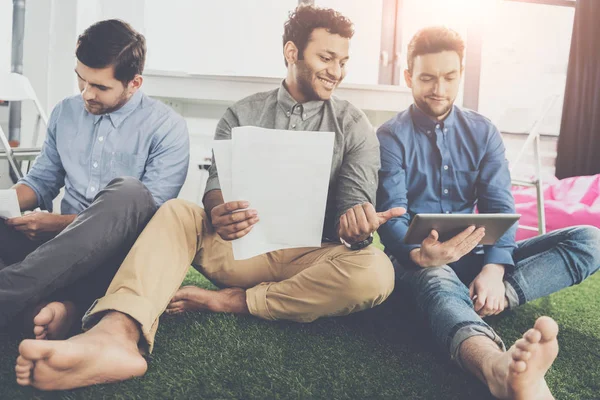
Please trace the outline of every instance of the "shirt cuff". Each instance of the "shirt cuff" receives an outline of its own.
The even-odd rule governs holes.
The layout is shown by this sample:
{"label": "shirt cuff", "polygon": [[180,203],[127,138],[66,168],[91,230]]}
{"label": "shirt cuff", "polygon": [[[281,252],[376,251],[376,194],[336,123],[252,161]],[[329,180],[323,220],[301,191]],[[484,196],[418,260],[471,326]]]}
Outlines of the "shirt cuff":
{"label": "shirt cuff", "polygon": [[484,265],[491,264],[499,264],[503,265],[512,269],[514,268],[514,262],[512,254],[509,250],[502,248],[490,246],[491,247],[484,246]]}

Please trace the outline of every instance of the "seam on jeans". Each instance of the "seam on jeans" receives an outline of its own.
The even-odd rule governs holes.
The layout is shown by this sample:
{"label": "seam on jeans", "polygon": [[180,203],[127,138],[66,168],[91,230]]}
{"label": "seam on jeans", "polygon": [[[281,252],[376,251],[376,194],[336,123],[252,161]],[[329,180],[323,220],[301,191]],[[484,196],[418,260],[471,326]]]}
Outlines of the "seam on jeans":
{"label": "seam on jeans", "polygon": [[458,331],[459,330],[465,327],[473,325],[477,326],[481,326],[487,328],[487,329],[491,329],[486,323],[477,321],[465,321],[457,324],[451,329],[446,339],[446,341],[445,345],[447,349],[448,353],[450,353],[452,340]]}

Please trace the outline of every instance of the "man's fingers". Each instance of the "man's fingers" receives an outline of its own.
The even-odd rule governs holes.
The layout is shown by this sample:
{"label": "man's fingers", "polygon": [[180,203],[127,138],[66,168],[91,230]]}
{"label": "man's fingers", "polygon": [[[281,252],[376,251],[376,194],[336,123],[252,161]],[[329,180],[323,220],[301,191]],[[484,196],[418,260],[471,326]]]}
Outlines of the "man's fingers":
{"label": "man's fingers", "polygon": [[470,226],[452,238],[445,242],[448,246],[453,247],[457,247],[463,242],[475,231],[476,227],[474,226]]}
{"label": "man's fingers", "polygon": [[366,215],[363,205],[357,205],[353,207],[354,214],[356,218],[357,224],[358,233],[360,234],[371,233],[369,222]]}
{"label": "man's fingers", "polygon": [[475,293],[474,288],[474,282],[471,282],[470,286],[469,284],[469,295],[470,299],[473,299]]}
{"label": "man's fingers", "polygon": [[241,222],[251,219],[257,216],[257,211],[252,209],[247,210],[234,212],[229,214],[225,214],[212,219],[213,226],[217,227],[221,227],[229,225],[234,225]]}
{"label": "man's fingers", "polygon": [[257,216],[252,217],[252,218],[244,220],[244,221],[233,224],[223,226],[219,228],[219,231],[228,234],[232,234],[243,230],[247,228],[252,225],[255,225],[260,220],[258,216]]}
{"label": "man's fingers", "polygon": [[30,221],[30,218],[27,218],[27,216],[22,216],[24,217],[18,217],[7,219],[6,219],[5,223],[10,226],[14,226],[14,227],[26,224]]}
{"label": "man's fingers", "polygon": [[485,305],[487,296],[486,293],[478,293],[477,296],[477,298],[474,303],[474,308],[476,312],[479,312]]}
{"label": "man's fingers", "polygon": [[374,206],[370,203],[364,203],[362,206],[368,221],[369,225],[369,229],[370,233],[374,232],[378,229],[380,225],[380,221],[377,213]]}
{"label": "man's fingers", "polygon": [[349,228],[346,214],[342,214],[340,218],[340,222],[339,227],[338,236],[343,237],[347,237],[348,234],[349,236]]}
{"label": "man's fingers", "polygon": [[224,239],[225,238],[227,240],[233,240],[238,239],[244,236],[250,232],[253,229],[254,225],[252,225],[248,227],[241,231],[236,232],[231,234],[225,235]]}
{"label": "man's fingers", "polygon": [[406,209],[402,207],[396,207],[390,209],[386,211],[377,213],[377,215],[379,219],[379,225],[381,225],[385,223],[392,218],[399,217],[405,214],[406,213]]}
{"label": "man's fingers", "polygon": [[473,231],[462,243],[458,244],[457,249],[461,257],[470,252],[478,245],[485,235],[485,227],[480,227]]}
{"label": "man's fingers", "polygon": [[223,204],[224,209],[226,214],[237,210],[239,210],[244,209],[248,207],[249,207],[249,203],[246,201],[231,201],[233,202],[228,202]]}
{"label": "man's fingers", "polygon": [[348,226],[348,231],[349,235],[353,237],[358,235],[357,219],[353,208],[348,209],[345,214],[347,218]]}

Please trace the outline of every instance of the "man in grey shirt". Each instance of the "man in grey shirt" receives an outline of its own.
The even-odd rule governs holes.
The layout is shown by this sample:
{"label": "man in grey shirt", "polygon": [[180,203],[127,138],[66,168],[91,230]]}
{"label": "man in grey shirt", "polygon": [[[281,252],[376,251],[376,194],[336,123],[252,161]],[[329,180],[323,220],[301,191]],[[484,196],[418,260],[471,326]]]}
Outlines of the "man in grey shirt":
{"label": "man in grey shirt", "polygon": [[[373,232],[390,218],[402,215],[405,209],[398,208],[376,213],[374,207],[379,161],[378,141],[365,115],[346,101],[331,96],[344,77],[350,39],[353,34],[352,22],[333,10],[305,6],[297,8],[285,25],[283,50],[288,71],[286,78],[278,89],[248,97],[232,106],[218,124],[216,139],[229,139],[234,126],[251,125],[270,128],[335,132],[335,143],[326,212],[322,247],[279,250],[244,260],[233,260],[231,241],[247,234],[259,220],[259,211],[250,209],[247,201],[224,202],[213,162],[204,198],[205,211],[197,205],[180,200],[171,200],[161,207],[142,233],[118,271],[105,296],[88,311],[83,321],[86,332],[65,342],[24,341],[20,347],[21,356],[17,368],[25,371],[20,382],[42,389],[68,389],[102,382],[125,380],[145,373],[147,365],[138,347],[152,351],[159,317],[165,309],[171,314],[199,310],[250,314],[264,319],[309,322],[324,316],[340,316],[376,306],[386,299],[394,288],[394,271],[387,256],[371,244]],[[193,286],[178,289],[191,263],[222,290],[212,291]]]}

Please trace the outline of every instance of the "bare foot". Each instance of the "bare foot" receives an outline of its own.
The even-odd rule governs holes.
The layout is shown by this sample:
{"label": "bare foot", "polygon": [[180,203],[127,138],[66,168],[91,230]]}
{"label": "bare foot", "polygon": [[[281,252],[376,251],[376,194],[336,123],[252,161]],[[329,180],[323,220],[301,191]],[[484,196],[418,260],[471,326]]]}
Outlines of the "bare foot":
{"label": "bare foot", "polygon": [[47,339],[60,340],[66,337],[76,319],[76,310],[75,305],[71,302],[53,302],[44,306],[36,315],[33,319],[34,326],[33,331],[36,339]]}
{"label": "bare foot", "polygon": [[544,376],[558,355],[558,344],[557,340],[558,326],[554,320],[548,317],[539,317],[536,322],[533,329],[528,330],[507,352],[492,358],[484,373],[487,382],[491,392],[495,397],[502,399],[532,400],[537,399],[554,399],[546,383]]}
{"label": "bare foot", "polygon": [[[131,330],[138,329],[134,322],[121,314],[121,321],[109,320],[107,325],[106,317],[89,331],[65,341],[24,340],[20,345],[15,369],[18,384],[24,386],[31,386],[43,390],[64,390],[104,383],[120,381],[143,375],[147,369],[147,363],[138,350],[137,343],[140,334]],[[122,323],[122,318],[127,318],[131,325],[124,329],[114,323]]]}
{"label": "bare foot", "polygon": [[228,288],[216,291],[204,289],[194,286],[184,286],[178,290],[167,307],[166,312],[171,315],[182,313],[186,311],[194,311],[205,310],[215,312],[227,312],[248,314],[248,309],[246,303],[246,293],[244,289],[238,288]]}

